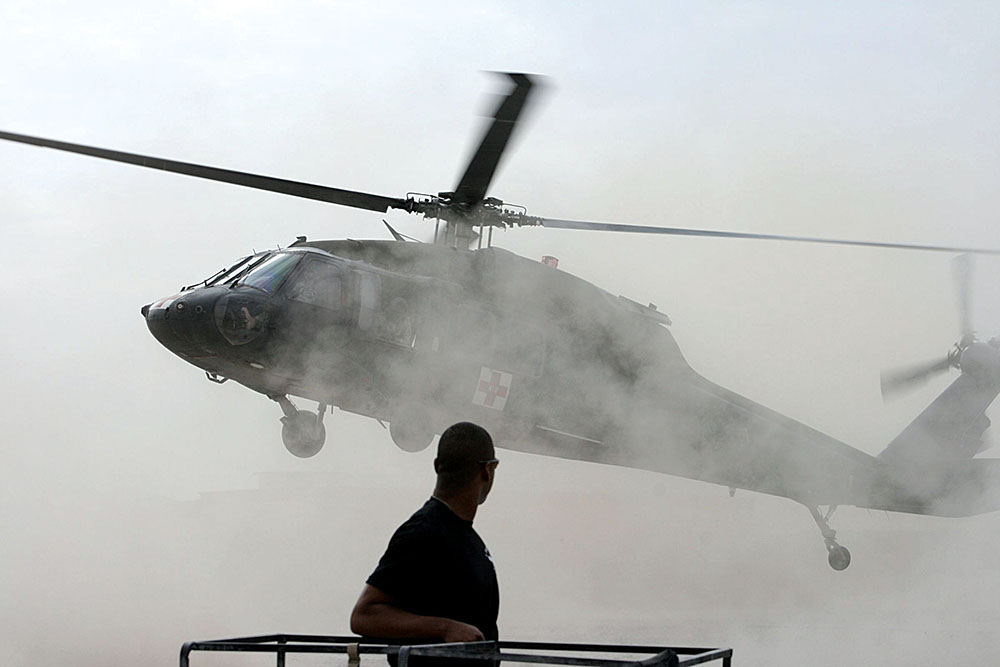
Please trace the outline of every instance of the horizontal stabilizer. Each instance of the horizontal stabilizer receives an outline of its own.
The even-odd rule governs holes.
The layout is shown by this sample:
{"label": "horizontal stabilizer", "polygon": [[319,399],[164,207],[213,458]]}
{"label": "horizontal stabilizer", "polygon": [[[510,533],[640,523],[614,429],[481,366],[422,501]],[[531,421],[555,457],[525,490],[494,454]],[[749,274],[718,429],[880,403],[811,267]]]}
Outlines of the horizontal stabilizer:
{"label": "horizontal stabilizer", "polygon": [[948,517],[970,516],[1000,510],[1000,459],[972,459],[943,462],[934,470],[921,466],[886,466],[872,489],[868,501],[857,505],[882,510]]}

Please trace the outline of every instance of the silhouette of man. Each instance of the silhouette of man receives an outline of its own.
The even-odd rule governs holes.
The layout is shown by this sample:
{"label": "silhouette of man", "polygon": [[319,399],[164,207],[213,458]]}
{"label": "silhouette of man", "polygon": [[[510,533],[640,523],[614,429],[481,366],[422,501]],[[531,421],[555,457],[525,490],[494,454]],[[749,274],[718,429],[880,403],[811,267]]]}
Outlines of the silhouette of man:
{"label": "silhouette of man", "polygon": [[495,570],[489,551],[472,526],[476,512],[491,490],[498,465],[492,439],[486,430],[475,424],[464,422],[448,427],[441,436],[434,465],[437,478],[433,496],[396,530],[376,568],[368,578],[350,617],[350,630],[358,635],[391,639],[422,639],[443,642],[462,642],[496,640],[499,594]]}

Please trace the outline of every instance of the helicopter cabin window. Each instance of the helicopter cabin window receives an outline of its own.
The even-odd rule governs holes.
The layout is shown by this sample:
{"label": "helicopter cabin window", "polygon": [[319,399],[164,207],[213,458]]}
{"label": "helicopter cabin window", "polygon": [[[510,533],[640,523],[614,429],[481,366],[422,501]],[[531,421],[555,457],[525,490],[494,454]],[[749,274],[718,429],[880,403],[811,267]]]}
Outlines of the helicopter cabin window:
{"label": "helicopter cabin window", "polygon": [[302,258],[301,254],[283,253],[272,257],[252,270],[247,276],[240,281],[241,285],[251,286],[269,293],[276,291],[283,281]]}
{"label": "helicopter cabin window", "polygon": [[305,261],[304,265],[292,281],[287,291],[287,298],[333,311],[340,311],[343,304],[342,283],[341,272],[338,266],[330,262],[314,258],[310,258]]}
{"label": "helicopter cabin window", "polygon": [[358,277],[358,298],[359,302],[358,319],[358,329],[365,332],[371,330],[375,321],[379,306],[380,288],[379,276],[371,273],[361,273]]}
{"label": "helicopter cabin window", "polygon": [[373,332],[375,337],[381,340],[402,347],[413,348],[415,340],[414,314],[408,300],[400,295],[383,301],[383,307],[376,318]]}
{"label": "helicopter cabin window", "polygon": [[358,329],[374,339],[401,347],[410,348],[414,347],[416,335],[414,304],[409,284],[392,277],[365,272],[358,274],[358,317],[357,321]]}

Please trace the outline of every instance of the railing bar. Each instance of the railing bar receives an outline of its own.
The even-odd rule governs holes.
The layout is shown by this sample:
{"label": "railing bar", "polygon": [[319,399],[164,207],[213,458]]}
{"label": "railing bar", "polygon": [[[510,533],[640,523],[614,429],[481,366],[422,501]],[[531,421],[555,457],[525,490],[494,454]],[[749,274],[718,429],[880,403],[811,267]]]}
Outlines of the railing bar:
{"label": "railing bar", "polygon": [[192,642],[187,642],[182,645],[179,658],[179,667],[189,667],[189,655],[192,649]]}
{"label": "railing bar", "polygon": [[[416,642],[405,644],[395,642],[382,644],[385,640],[346,636],[284,635],[280,634],[184,643],[180,656],[181,667],[188,667],[190,651],[276,653],[280,665],[285,654],[347,654],[347,643],[358,643],[359,653],[397,655],[405,648],[413,656],[493,660],[539,664],[568,665],[578,667],[656,667],[660,665],[674,665],[693,666],[721,659],[724,667],[731,665],[732,649],[713,649],[689,647],[661,647],[630,645],[551,643],[510,641],[469,643],[464,645]],[[558,651],[624,653],[658,653],[641,661],[577,656],[503,652],[503,648],[525,649],[537,651]],[[676,654],[685,654],[686,658],[678,663]]]}
{"label": "railing bar", "polygon": [[[273,644],[226,642],[201,642],[190,644],[192,651],[209,651],[222,652],[226,651],[249,652],[277,652],[281,651],[294,652],[325,652],[333,654],[346,654],[346,646],[315,644]],[[603,664],[635,664],[643,661],[565,656],[540,654],[526,654],[502,652],[499,655],[508,660],[515,656],[520,658],[541,659],[548,662],[566,664],[587,664],[591,662]],[[482,655],[483,651],[467,651],[456,647],[452,649],[424,649],[415,645],[414,648],[421,648],[419,655],[441,657],[475,655]],[[397,653],[401,646],[371,646],[359,645],[359,653],[375,655]]]}
{"label": "railing bar", "polygon": [[[191,650],[222,652],[228,651],[239,652],[274,653],[284,652],[289,653],[315,653],[346,654],[346,646],[338,646],[307,644],[251,644],[229,643],[217,643],[213,644],[193,645]],[[387,648],[380,650],[373,651],[370,653],[381,654],[396,652]]]}
{"label": "railing bar", "polygon": [[413,646],[410,654],[415,657],[451,657],[467,659],[500,659],[504,661],[528,663],[574,665],[580,667],[623,667],[637,664],[636,661],[565,656],[550,656],[534,654],[528,654],[497,652],[464,651],[440,647],[421,647]]}
{"label": "railing bar", "polygon": [[[189,651],[203,651],[224,652],[228,651],[239,652],[276,653],[280,650],[290,653],[315,653],[346,654],[346,646],[341,646],[317,644],[257,644],[225,643],[191,643]],[[359,652],[369,655],[376,655],[397,654],[399,646],[382,646],[380,647],[359,647]]]}
{"label": "railing bar", "polygon": [[224,642],[231,643],[240,642],[253,643],[274,642],[279,641],[286,635],[276,634],[271,635],[265,635],[245,637],[202,641],[197,643],[209,643]]}
{"label": "railing bar", "polygon": [[550,656],[530,654],[500,653],[499,657],[506,661],[515,662],[549,664],[574,665],[580,667],[623,667],[637,665],[637,661],[625,660],[590,658],[579,658],[568,656]]}
{"label": "railing bar", "polygon": [[[502,648],[512,648],[550,650],[568,650],[584,652],[593,652],[598,651],[615,652],[656,653],[668,649],[680,654],[703,653],[716,649],[700,647],[686,647],[638,645],[596,644],[584,644],[516,641],[500,640],[497,644]],[[353,636],[334,636],[299,634],[274,634],[266,635],[203,641],[198,643],[239,642],[256,642],[279,641],[282,637],[289,641],[339,643],[380,644],[404,645],[398,640],[388,640],[380,638]],[[433,639],[422,641],[413,641],[410,645],[437,644]]]}
{"label": "railing bar", "polygon": [[562,643],[553,643],[510,641],[501,640],[499,644],[501,648],[512,648],[577,651],[584,652],[598,652],[602,651],[609,652],[658,653],[668,648],[674,652],[689,651],[695,651],[702,652],[709,649],[639,645],[582,644]]}
{"label": "railing bar", "polygon": [[698,654],[710,652],[723,649],[718,649],[703,647],[670,647],[675,653],[682,654]]}
{"label": "railing bar", "polygon": [[[413,646],[412,654],[427,657],[437,657],[486,658],[490,656],[508,661],[576,665],[580,666],[615,665],[635,665],[638,661],[631,660],[609,659],[502,652],[488,652],[455,648]],[[194,642],[188,645],[188,651],[279,653],[317,653],[346,654],[348,647],[340,645],[294,644],[271,644],[228,642]],[[692,665],[732,654],[730,648],[691,656],[683,663]],[[396,646],[360,646],[358,651],[368,654],[385,654],[398,652]]]}
{"label": "railing bar", "polygon": [[719,649],[688,657],[678,664],[683,667],[691,666],[705,663],[721,659],[732,659],[732,649]]}
{"label": "railing bar", "polygon": [[364,643],[362,637],[352,636],[333,636],[288,634],[290,635],[284,635],[289,641],[308,642],[343,643]]}
{"label": "railing bar", "polygon": [[385,643],[377,638],[369,638],[369,642],[364,642],[364,638],[353,636],[333,636],[311,635],[287,634],[274,634],[272,635],[266,635],[214,640],[207,640],[198,643],[210,643],[225,642],[229,643],[242,642],[252,643],[267,642],[275,642],[284,639],[288,641],[313,642],[338,643],[349,643],[353,642],[366,643]]}

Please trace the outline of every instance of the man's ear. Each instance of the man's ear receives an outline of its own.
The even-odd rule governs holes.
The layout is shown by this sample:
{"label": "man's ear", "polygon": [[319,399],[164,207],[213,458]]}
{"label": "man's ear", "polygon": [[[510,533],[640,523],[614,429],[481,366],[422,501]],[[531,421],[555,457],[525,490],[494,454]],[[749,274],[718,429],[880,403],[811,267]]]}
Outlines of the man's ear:
{"label": "man's ear", "polygon": [[438,458],[435,458],[433,463],[435,472],[437,474],[439,474],[439,462]]}

